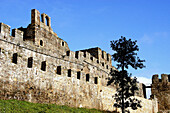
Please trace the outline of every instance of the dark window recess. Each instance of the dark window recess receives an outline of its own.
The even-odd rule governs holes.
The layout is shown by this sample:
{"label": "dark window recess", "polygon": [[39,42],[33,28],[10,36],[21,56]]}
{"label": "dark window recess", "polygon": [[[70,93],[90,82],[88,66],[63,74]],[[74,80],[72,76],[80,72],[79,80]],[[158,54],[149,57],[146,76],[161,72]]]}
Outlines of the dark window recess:
{"label": "dark window recess", "polygon": [[80,76],[81,72],[79,70],[77,73],[77,79],[80,79]]}
{"label": "dark window recess", "polygon": [[62,46],[64,46],[64,42],[62,42]]}
{"label": "dark window recess", "polygon": [[108,70],[108,65],[106,67]]}
{"label": "dark window recess", "polygon": [[28,63],[27,67],[30,68],[32,68],[33,60],[33,58],[31,57],[28,58]]}
{"label": "dark window recess", "polygon": [[104,52],[102,50],[102,57],[104,60]]}
{"label": "dark window recess", "polygon": [[102,66],[104,66],[104,63],[102,63]]}
{"label": "dark window recess", "polygon": [[17,53],[14,53],[13,55],[12,62],[16,64],[17,64]]}
{"label": "dark window recess", "polygon": [[1,53],[1,47],[0,49],[0,55]]}
{"label": "dark window recess", "polygon": [[61,66],[57,66],[57,74],[61,75]]}
{"label": "dark window recess", "polygon": [[93,62],[93,57],[91,57],[90,58]]}
{"label": "dark window recess", "polygon": [[98,84],[98,77],[95,77],[94,79],[94,83],[97,84]]}
{"label": "dark window recess", "polygon": [[49,26],[49,19],[46,15],[45,19],[46,17],[46,25]]}
{"label": "dark window recess", "polygon": [[89,74],[86,74],[86,81],[89,81]]}
{"label": "dark window recess", "polygon": [[112,72],[113,71],[111,67],[110,71]]}
{"label": "dark window recess", "polygon": [[97,60],[97,63],[99,63],[99,60]]}
{"label": "dark window recess", "polygon": [[86,57],[86,52],[84,52],[84,57]]}
{"label": "dark window recess", "polygon": [[71,77],[71,69],[69,69],[68,72],[68,77]]}
{"label": "dark window recess", "polygon": [[43,61],[41,64],[41,70],[46,71],[46,61]]}
{"label": "dark window recess", "polygon": [[67,51],[66,54],[68,57],[70,55],[70,51]]}
{"label": "dark window recess", "polygon": [[159,82],[162,82],[162,79],[159,79]]}
{"label": "dark window recess", "polygon": [[40,40],[40,45],[43,46],[43,42],[44,41]]}
{"label": "dark window recess", "polygon": [[78,58],[78,53],[80,52],[76,51],[75,56],[75,58],[79,59]]}
{"label": "dark window recess", "polygon": [[109,61],[109,55],[107,53],[107,61]]}
{"label": "dark window recess", "polygon": [[168,75],[168,79],[170,83],[170,75]]}

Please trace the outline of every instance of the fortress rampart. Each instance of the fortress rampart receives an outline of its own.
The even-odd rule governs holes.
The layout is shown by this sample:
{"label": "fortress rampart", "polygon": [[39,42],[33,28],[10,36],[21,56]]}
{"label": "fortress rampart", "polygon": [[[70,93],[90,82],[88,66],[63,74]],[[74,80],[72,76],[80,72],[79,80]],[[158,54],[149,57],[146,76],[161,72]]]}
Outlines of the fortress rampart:
{"label": "fortress rampart", "polygon": [[169,111],[170,113],[170,75],[166,74],[162,74],[161,76],[161,80],[159,77],[159,75],[153,75],[152,80],[152,85],[151,87],[152,95],[155,95],[158,100],[158,108],[160,112],[165,111],[163,112],[167,111],[167,112]]}
{"label": "fortress rampart", "polygon": [[[111,55],[97,47],[78,51],[74,52],[69,49],[67,42],[58,37],[56,33],[54,33],[51,27],[51,18],[46,14],[41,14],[41,18],[39,11],[34,8],[31,12],[31,24],[29,24],[27,28],[21,28],[13,29],[11,34],[10,32],[10,26],[0,22],[0,99],[13,99],[24,100],[32,102],[45,103],[54,103],[62,105],[66,105],[74,107],[81,107],[94,108],[102,110],[110,110],[108,111],[117,110],[113,107],[114,99],[113,95],[115,94],[116,90],[115,85],[107,86],[108,77],[110,76],[110,71],[116,69],[111,62]],[[144,94],[143,92],[143,88],[139,88],[139,93],[137,95],[143,102],[144,107],[136,111],[144,112],[147,111],[150,113],[157,109],[152,106],[157,102],[154,100],[149,100],[142,98]]]}

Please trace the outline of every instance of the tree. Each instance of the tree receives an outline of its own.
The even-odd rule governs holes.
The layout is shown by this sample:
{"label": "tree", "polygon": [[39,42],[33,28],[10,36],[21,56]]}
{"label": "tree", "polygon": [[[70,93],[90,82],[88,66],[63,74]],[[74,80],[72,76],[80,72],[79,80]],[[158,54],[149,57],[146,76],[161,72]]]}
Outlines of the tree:
{"label": "tree", "polygon": [[121,37],[119,40],[111,41],[111,47],[115,52],[112,56],[114,61],[118,62],[117,63],[117,69],[119,70],[115,70],[111,72],[111,76],[112,76],[108,82],[108,86],[109,85],[112,83],[114,83],[117,87],[117,93],[115,94],[115,98],[116,102],[114,105],[115,107],[120,108],[122,109],[122,113],[129,112],[126,108],[130,107],[134,110],[135,110],[139,107],[142,107],[139,100],[131,96],[134,96],[136,90],[138,90],[136,77],[135,76],[132,80],[131,76],[132,75],[128,73],[127,70],[129,67],[130,66],[135,69],[141,68],[139,69],[141,69],[145,67],[143,64],[144,60],[140,60],[138,56],[137,58],[137,54],[136,51],[139,51],[138,45],[136,45],[137,40],[133,41],[130,39],[127,40],[125,37],[121,36]]}

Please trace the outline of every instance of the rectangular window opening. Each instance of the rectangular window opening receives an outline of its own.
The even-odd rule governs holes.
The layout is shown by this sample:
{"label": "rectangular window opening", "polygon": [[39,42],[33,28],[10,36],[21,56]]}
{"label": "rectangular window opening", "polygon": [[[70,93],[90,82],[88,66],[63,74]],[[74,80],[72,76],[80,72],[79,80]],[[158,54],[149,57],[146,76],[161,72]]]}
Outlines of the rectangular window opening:
{"label": "rectangular window opening", "polygon": [[57,66],[57,74],[61,75],[61,66]]}
{"label": "rectangular window opening", "polygon": [[170,83],[170,75],[168,75],[168,79]]}
{"label": "rectangular window opening", "polygon": [[86,81],[89,81],[89,74],[86,74]]}
{"label": "rectangular window opening", "polygon": [[77,79],[80,79],[81,72],[79,70],[77,73]]}
{"label": "rectangular window opening", "polygon": [[12,62],[16,64],[17,64],[17,55],[18,57],[17,53],[14,53],[13,55]]}
{"label": "rectangular window opening", "polygon": [[91,57],[90,58],[93,62],[93,57]]}
{"label": "rectangular window opening", "polygon": [[84,57],[86,57],[86,52],[84,52]]}
{"label": "rectangular window opening", "polygon": [[64,46],[64,42],[62,42],[62,46]]}
{"label": "rectangular window opening", "polygon": [[46,61],[43,61],[41,64],[41,70],[46,71]]}
{"label": "rectangular window opening", "polygon": [[102,57],[104,60],[104,52],[102,50]]}
{"label": "rectangular window opening", "polygon": [[95,77],[94,79],[94,83],[97,84],[98,84],[98,77]]}
{"label": "rectangular window opening", "polygon": [[71,77],[71,69],[69,69],[68,72],[68,77]]}
{"label": "rectangular window opening", "polygon": [[97,60],[97,63],[99,63],[99,60]]}
{"label": "rectangular window opening", "polygon": [[106,67],[108,70],[108,65]]}
{"label": "rectangular window opening", "polygon": [[75,58],[79,59],[78,58],[78,53],[80,52],[76,51],[75,56]]}
{"label": "rectangular window opening", "polygon": [[109,55],[107,53],[107,61],[109,61]]}
{"label": "rectangular window opening", "polygon": [[33,57],[29,57],[28,59],[28,63],[27,67],[30,68],[32,68],[33,61]]}
{"label": "rectangular window opening", "polygon": [[104,63],[102,63],[103,68],[104,67]]}
{"label": "rectangular window opening", "polygon": [[66,54],[68,57],[70,55],[70,51],[67,51]]}

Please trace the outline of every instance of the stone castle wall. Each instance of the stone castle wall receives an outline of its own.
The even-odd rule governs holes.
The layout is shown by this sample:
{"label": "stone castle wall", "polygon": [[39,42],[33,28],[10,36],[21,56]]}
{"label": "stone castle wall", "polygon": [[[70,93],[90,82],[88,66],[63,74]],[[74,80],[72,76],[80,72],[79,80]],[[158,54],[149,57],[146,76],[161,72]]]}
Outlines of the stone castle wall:
{"label": "stone castle wall", "polygon": [[160,112],[167,112],[169,111],[170,113],[170,75],[164,74],[163,75],[162,73],[161,78],[160,80],[158,75],[153,75],[152,80],[152,84],[151,88],[152,86],[151,92],[152,90],[152,95],[155,95],[158,100],[158,108]]}
{"label": "stone castle wall", "polygon": [[[66,105],[74,107],[81,107],[94,108],[103,110],[107,110],[111,111],[117,108],[113,108],[114,98],[113,96],[117,89],[112,85],[107,87],[107,79],[110,75],[110,70],[116,69],[111,62],[111,55],[97,47],[78,51],[74,52],[69,49],[68,44],[54,33],[51,27],[51,21],[50,17],[46,14],[41,14],[41,22],[40,19],[40,14],[38,10],[33,9],[31,13],[31,24],[29,24],[27,28],[20,28],[12,30],[12,37],[10,34],[10,26],[0,23],[0,99],[13,99],[24,100],[32,102],[47,103],[54,103],[62,105]],[[145,106],[146,102],[152,109],[153,100],[148,100],[141,97],[142,102]],[[147,110],[150,113],[154,110],[144,107],[138,110],[144,112]],[[143,97],[142,88],[138,96]]]}

